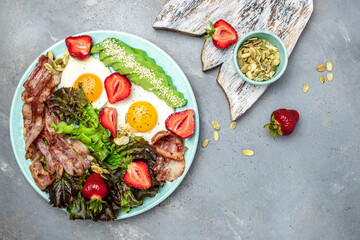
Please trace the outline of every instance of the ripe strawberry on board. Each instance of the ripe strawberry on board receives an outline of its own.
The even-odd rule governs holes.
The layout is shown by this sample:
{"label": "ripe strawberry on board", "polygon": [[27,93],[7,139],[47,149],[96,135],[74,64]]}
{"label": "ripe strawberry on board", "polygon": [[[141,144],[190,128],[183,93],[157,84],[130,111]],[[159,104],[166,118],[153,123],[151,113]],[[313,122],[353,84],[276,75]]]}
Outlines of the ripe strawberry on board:
{"label": "ripe strawberry on board", "polygon": [[106,197],[109,192],[109,189],[107,185],[100,174],[97,173],[93,173],[87,178],[82,190],[83,196],[86,198],[90,199],[89,203],[90,205],[90,209],[94,209],[95,212],[98,211],[100,212],[102,209],[102,204],[106,202],[102,200],[104,199],[102,198]]}
{"label": "ripe strawberry on board", "polygon": [[217,48],[224,49],[237,42],[238,38],[237,32],[235,30],[230,24],[225,21],[221,19],[214,23],[213,25],[211,21],[210,24],[210,28],[212,29],[205,29],[206,33],[208,34],[204,36],[206,39],[211,38],[213,39],[213,43]]}
{"label": "ripe strawberry on board", "polygon": [[269,135],[272,134],[274,139],[275,139],[276,134],[278,134],[282,136],[290,135],[295,129],[297,123],[299,119],[299,113],[295,110],[281,109],[277,109],[279,110],[274,111],[271,116],[271,121],[270,123],[265,125],[264,128],[269,128]]}
{"label": "ripe strawberry on board", "polygon": [[90,56],[90,52],[92,43],[92,39],[90,36],[86,35],[81,35],[83,36],[79,36],[73,37],[71,36],[65,39],[65,42],[69,52],[70,56],[78,60],[82,61],[86,59]]}

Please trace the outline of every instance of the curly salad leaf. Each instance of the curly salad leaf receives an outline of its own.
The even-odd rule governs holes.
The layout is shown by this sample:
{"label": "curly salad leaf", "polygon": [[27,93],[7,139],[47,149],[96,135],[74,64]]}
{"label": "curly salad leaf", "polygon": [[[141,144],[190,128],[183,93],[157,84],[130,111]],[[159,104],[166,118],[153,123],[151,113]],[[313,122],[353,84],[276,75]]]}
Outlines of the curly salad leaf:
{"label": "curly salad leaf", "polygon": [[[154,197],[158,192],[163,183],[156,180],[153,167],[157,157],[151,145],[141,137],[131,137],[128,144],[120,146],[113,143],[113,139],[109,131],[101,126],[98,119],[98,110],[93,108],[91,103],[88,102],[82,89],[66,88],[62,88],[54,92],[49,103],[49,108],[60,118],[61,122],[52,126],[57,134],[69,134],[72,139],[77,139],[84,143],[96,159],[95,162],[104,168],[110,170],[110,174],[104,174],[104,179],[109,187],[109,194],[102,200],[106,201],[101,212],[94,212],[90,210],[87,203],[89,199],[85,199],[81,193],[82,187],[88,174],[81,177],[72,177],[65,173],[62,179],[56,179],[53,184],[49,186],[47,190],[50,196],[50,203],[56,207],[67,208],[71,219],[91,219],[96,221],[101,220],[103,221],[114,220],[120,211],[129,212],[131,208],[141,205],[143,201],[146,197]],[[137,161],[143,161],[148,165],[150,176],[152,180],[152,187],[148,189],[136,189],[131,187],[124,182],[123,177],[126,172],[128,165]]]}

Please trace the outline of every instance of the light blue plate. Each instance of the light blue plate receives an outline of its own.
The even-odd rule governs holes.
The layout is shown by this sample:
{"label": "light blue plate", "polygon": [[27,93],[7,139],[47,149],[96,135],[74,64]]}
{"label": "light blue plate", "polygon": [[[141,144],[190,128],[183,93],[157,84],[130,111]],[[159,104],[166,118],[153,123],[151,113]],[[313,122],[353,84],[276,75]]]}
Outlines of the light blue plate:
{"label": "light blue plate", "polygon": [[[174,84],[179,91],[183,92],[185,97],[188,101],[187,106],[175,110],[180,111],[187,109],[193,109],[195,112],[195,122],[196,126],[194,135],[190,138],[183,141],[188,148],[185,154],[185,158],[186,166],[183,175],[173,182],[168,182],[162,187],[157,195],[153,198],[146,198],[141,206],[134,208],[128,213],[120,213],[116,219],[122,219],[137,215],[146,211],[157,205],[167,198],[179,185],[184,178],[190,167],[196,152],[199,136],[199,115],[196,100],[193,92],[188,80],[183,72],[176,62],[166,53],[154,44],[142,38],[126,33],[122,32],[101,30],[81,33],[77,35],[91,35],[94,44],[101,41],[108,37],[114,37],[123,41],[133,47],[145,50],[150,57],[154,58],[157,63],[164,69],[167,74],[171,76]],[[12,103],[10,117],[10,134],[13,150],[18,164],[24,175],[32,187],[45,199],[49,202],[48,195],[37,187],[33,179],[29,170],[30,160],[25,160],[25,146],[23,136],[23,126],[22,107],[23,103],[21,99],[21,94],[24,89],[23,85],[39,59],[35,59],[33,63],[28,68],[20,80],[15,93]],[[42,54],[46,54],[50,49],[56,57],[61,56],[66,49],[64,39],[44,51]]]}

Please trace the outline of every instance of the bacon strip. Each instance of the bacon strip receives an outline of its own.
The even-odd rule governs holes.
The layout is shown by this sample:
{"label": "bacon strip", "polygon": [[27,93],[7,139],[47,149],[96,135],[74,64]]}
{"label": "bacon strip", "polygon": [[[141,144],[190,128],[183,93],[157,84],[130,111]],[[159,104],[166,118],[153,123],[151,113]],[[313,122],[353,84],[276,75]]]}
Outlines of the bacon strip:
{"label": "bacon strip", "polygon": [[31,123],[27,132],[25,144],[25,150],[28,151],[29,147],[39,135],[41,132],[44,126],[44,121],[43,123],[44,118],[44,114],[43,113],[45,105],[43,103],[39,104],[37,104],[33,102],[31,106],[32,106],[32,119]]}
{"label": "bacon strip", "polygon": [[185,167],[185,161],[177,161],[170,159],[166,159],[162,156],[158,155],[157,159],[154,165],[154,172],[156,175],[156,179],[159,181],[167,181],[172,182],[183,174]]}
{"label": "bacon strip", "polygon": [[165,157],[171,159],[179,161],[183,161],[184,159],[184,154],[187,149],[188,148],[183,145],[183,140],[175,134],[164,131],[160,131],[154,135],[151,141],[152,141],[152,145],[156,153]]}
{"label": "bacon strip", "polygon": [[188,149],[183,144],[183,140],[178,136],[172,133],[164,131],[160,131],[154,135],[152,139],[152,146],[155,152],[158,154],[157,159],[154,165],[154,172],[158,181],[168,181],[172,182],[183,174],[185,167],[184,153]]}
{"label": "bacon strip", "polygon": [[51,145],[49,149],[51,154],[63,167],[66,173],[67,173],[72,176],[74,175],[73,166],[73,165],[69,158],[61,151],[56,147],[53,145]]}
{"label": "bacon strip", "polygon": [[41,190],[43,190],[52,183],[55,179],[52,175],[49,174],[49,172],[45,171],[38,157],[29,167],[29,169],[36,184]]}
{"label": "bacon strip", "polygon": [[23,85],[25,89],[29,92],[33,92],[34,90],[41,80],[45,72],[49,72],[48,71],[44,66],[45,63],[51,63],[50,59],[47,56],[43,55],[41,56],[40,56],[38,61],[34,69],[26,81],[25,81]]}
{"label": "bacon strip", "polygon": [[47,171],[52,174],[55,172],[56,168],[56,162],[54,161],[52,156],[49,151],[49,146],[45,144],[45,143],[42,139],[38,139],[36,142],[36,145],[39,150],[45,157],[47,165]]}

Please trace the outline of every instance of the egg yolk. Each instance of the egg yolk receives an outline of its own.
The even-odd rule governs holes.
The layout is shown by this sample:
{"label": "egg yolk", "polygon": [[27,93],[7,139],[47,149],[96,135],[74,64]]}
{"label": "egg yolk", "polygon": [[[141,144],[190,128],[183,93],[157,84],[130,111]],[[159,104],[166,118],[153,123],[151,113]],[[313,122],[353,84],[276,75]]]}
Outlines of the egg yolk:
{"label": "egg yolk", "polygon": [[153,105],[147,102],[143,101],[139,101],[134,103],[130,106],[126,115],[126,120],[129,125],[133,128],[134,128],[139,132],[145,132],[149,131],[154,128],[156,124],[158,119],[157,112]]}
{"label": "egg yolk", "polygon": [[100,97],[102,90],[102,83],[100,79],[96,75],[87,73],[80,76],[79,77],[75,82],[74,84],[74,88],[78,88],[79,87],[79,83],[81,83],[82,88],[89,102],[92,102],[96,100]]}

